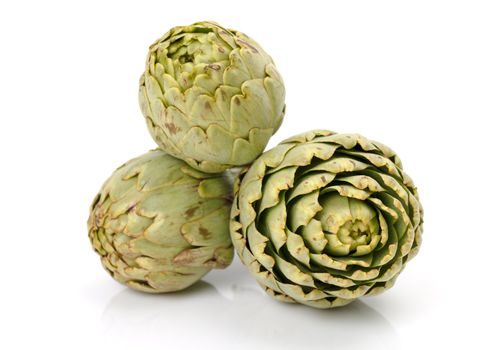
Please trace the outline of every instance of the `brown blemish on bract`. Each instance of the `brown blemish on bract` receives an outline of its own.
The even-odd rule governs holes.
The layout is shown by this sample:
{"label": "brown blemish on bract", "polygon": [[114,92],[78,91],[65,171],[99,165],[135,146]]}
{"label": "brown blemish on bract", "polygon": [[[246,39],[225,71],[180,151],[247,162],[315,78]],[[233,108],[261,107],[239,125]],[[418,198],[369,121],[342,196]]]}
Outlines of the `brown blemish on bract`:
{"label": "brown blemish on bract", "polygon": [[240,105],[240,100],[237,96],[235,99],[234,97],[234,102],[236,105]]}
{"label": "brown blemish on bract", "polygon": [[198,208],[199,207],[192,207],[185,211],[185,217],[188,219],[192,217]]}
{"label": "brown blemish on bract", "polygon": [[321,179],[323,183],[326,183],[327,181],[325,176],[323,176],[325,175],[321,176]]}
{"label": "brown blemish on bract", "polygon": [[219,71],[221,67],[219,66],[221,65],[215,64],[210,64],[206,66],[208,67],[207,68],[217,71]]}
{"label": "brown blemish on bract", "polygon": [[173,263],[177,265],[182,265],[180,266],[186,265],[192,262],[193,262],[193,255],[190,250],[185,250],[179,254],[173,259]]}
{"label": "brown blemish on bract", "polygon": [[207,101],[204,106],[206,108],[204,109],[211,110],[212,108],[210,102]]}
{"label": "brown blemish on bract", "polygon": [[241,40],[242,39],[237,39],[238,42],[246,46],[252,50],[253,52],[258,53],[258,50],[253,46],[245,41]]}
{"label": "brown blemish on bract", "polygon": [[220,91],[220,95],[222,99],[226,100],[227,96],[227,93],[222,89],[218,90]]}
{"label": "brown blemish on bract", "polygon": [[173,123],[165,123],[166,128],[167,128],[172,135],[175,135],[178,131],[182,130]]}
{"label": "brown blemish on bract", "polygon": [[211,232],[205,228],[201,227],[199,227],[199,234],[205,239],[206,239],[210,238],[211,234]]}

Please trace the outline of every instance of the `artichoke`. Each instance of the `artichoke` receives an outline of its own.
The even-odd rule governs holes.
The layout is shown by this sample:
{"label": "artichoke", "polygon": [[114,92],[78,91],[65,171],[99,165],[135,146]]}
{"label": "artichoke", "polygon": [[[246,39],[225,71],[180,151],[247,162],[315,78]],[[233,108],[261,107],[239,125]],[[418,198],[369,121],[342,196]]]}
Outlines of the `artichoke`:
{"label": "artichoke", "polygon": [[95,251],[100,255],[103,266],[116,280],[134,289],[152,293],[177,291],[186,288],[194,283],[213,268],[225,268],[231,263],[233,256],[233,248],[229,236],[228,222],[232,196],[231,182],[227,175],[219,175],[203,173],[192,168],[185,163],[159,150],[154,150],[129,161],[118,168],[104,184],[92,203],[88,226],[90,240]]}
{"label": "artichoke", "polygon": [[140,80],[139,98],[140,106],[152,136],[161,149],[172,155],[185,161],[194,168],[210,173],[221,172],[225,169],[250,163],[263,152],[270,138],[280,126],[285,112],[285,92],[282,79],[269,55],[254,41],[242,33],[224,28],[213,22],[200,22],[189,26],[175,27],[150,46],[145,70]]}
{"label": "artichoke", "polygon": [[363,295],[375,295],[391,287],[407,262],[417,253],[421,242],[423,210],[418,198],[417,190],[409,176],[404,172],[399,157],[388,147],[355,134],[341,134],[320,130],[305,133],[288,139],[262,155],[236,179],[230,226],[233,243],[240,258],[268,294],[282,301],[300,303],[319,308],[330,308],[344,305]]}

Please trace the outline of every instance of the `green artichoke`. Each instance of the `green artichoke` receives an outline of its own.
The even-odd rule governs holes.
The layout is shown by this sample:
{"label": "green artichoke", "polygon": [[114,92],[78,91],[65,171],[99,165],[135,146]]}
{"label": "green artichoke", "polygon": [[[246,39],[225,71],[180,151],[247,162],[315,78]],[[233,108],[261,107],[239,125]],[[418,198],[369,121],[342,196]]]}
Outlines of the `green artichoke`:
{"label": "green artichoke", "polygon": [[296,302],[319,308],[343,306],[361,296],[378,294],[391,287],[407,262],[417,253],[421,242],[423,212],[414,183],[403,170],[399,157],[386,146],[355,134],[338,134],[328,131],[312,131],[288,139],[262,155],[236,179],[230,226],[233,243],[240,258],[268,294],[282,301]]}
{"label": "green artichoke", "polygon": [[100,255],[103,266],[116,280],[134,289],[152,293],[177,291],[189,287],[213,268],[225,268],[231,263],[233,256],[233,248],[229,236],[228,221],[232,196],[231,180],[225,175],[206,174],[190,167],[185,163],[159,150],[154,150],[129,161],[118,168],[106,182],[92,203],[90,216],[88,221],[89,237],[95,251]]}
{"label": "green artichoke", "polygon": [[270,138],[280,126],[285,112],[285,91],[282,79],[269,55],[254,41],[244,34],[233,30],[225,29],[213,22],[201,22],[188,26],[175,27],[150,46],[145,71],[140,80],[139,99],[141,108],[152,136],[158,145],[168,153],[185,161],[194,168],[211,173],[220,172],[228,168],[249,164],[262,153]]}

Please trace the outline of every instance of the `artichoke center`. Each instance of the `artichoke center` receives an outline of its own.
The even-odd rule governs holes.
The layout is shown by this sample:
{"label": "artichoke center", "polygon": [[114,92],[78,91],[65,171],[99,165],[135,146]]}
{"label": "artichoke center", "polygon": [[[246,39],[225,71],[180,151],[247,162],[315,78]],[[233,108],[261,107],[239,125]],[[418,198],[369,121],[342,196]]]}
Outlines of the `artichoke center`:
{"label": "artichoke center", "polygon": [[341,225],[336,233],[339,240],[346,244],[350,244],[355,247],[351,248],[353,249],[360,244],[366,244],[370,239],[371,232],[369,226],[365,224],[362,220],[357,219],[348,221]]}
{"label": "artichoke center", "polygon": [[[176,36],[169,46],[162,48],[160,53],[161,59],[164,58],[170,59],[176,64],[175,69],[180,68],[179,65],[191,64],[191,66],[216,63],[228,59],[228,54],[230,50],[226,42],[222,41],[219,37],[210,33],[187,33]],[[192,67],[181,67],[184,71],[188,71]]]}
{"label": "artichoke center", "polygon": [[187,53],[185,53],[185,54],[179,57],[179,59],[178,59],[181,64],[188,63],[193,63],[194,61],[194,56]]}
{"label": "artichoke center", "polygon": [[328,243],[325,249],[328,254],[335,256],[341,256],[352,255],[356,256],[366,254],[372,251],[376,246],[380,239],[380,230],[377,212],[367,203],[357,199],[345,197],[332,193],[320,198],[320,204],[323,209],[318,213],[317,218],[321,223],[326,238]]}
{"label": "artichoke center", "polygon": [[192,40],[188,42],[179,41],[169,46],[167,53],[167,57],[174,61],[177,64],[183,64],[190,63],[195,64],[196,56],[201,52],[200,47],[201,45],[199,41]]}

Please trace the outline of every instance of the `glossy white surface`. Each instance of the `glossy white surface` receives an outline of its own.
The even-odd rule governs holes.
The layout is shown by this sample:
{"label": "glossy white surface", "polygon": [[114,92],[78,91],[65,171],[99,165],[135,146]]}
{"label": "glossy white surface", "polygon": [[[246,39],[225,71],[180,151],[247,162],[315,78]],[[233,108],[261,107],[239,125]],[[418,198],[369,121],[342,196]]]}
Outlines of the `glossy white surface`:
{"label": "glossy white surface", "polygon": [[[491,182],[492,52],[492,4],[487,1],[323,1],[282,2],[250,1],[239,4],[213,1],[186,1],[186,5],[165,1],[86,1],[82,2],[28,1],[0,3],[0,184],[0,269],[0,349],[361,349],[489,349],[492,306],[490,294],[492,231],[490,223],[492,190]],[[276,302],[263,293],[237,259],[228,270],[212,272],[187,292],[165,295],[143,295],[120,286],[104,272],[87,239],[86,222],[89,204],[105,179],[125,161],[155,147],[147,131],[137,103],[138,79],[143,69],[147,46],[172,26],[209,18],[243,31],[258,41],[272,56],[284,78],[287,91],[287,113],[283,125],[268,147],[293,134],[317,128],[359,133],[389,145],[399,153],[406,170],[418,185],[425,211],[424,240],[420,254],[408,264],[393,289],[378,297],[364,298],[344,308],[324,311]]]}

